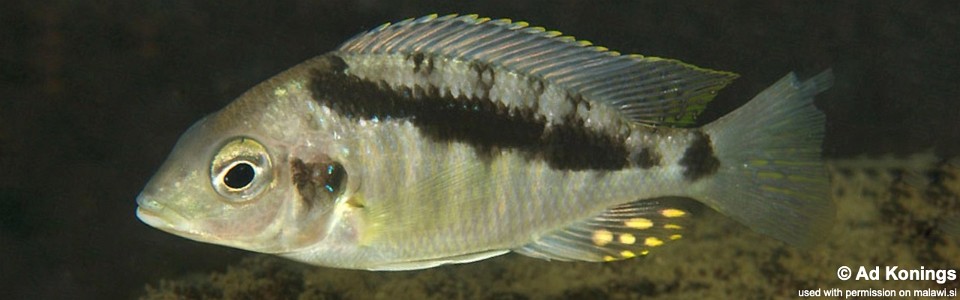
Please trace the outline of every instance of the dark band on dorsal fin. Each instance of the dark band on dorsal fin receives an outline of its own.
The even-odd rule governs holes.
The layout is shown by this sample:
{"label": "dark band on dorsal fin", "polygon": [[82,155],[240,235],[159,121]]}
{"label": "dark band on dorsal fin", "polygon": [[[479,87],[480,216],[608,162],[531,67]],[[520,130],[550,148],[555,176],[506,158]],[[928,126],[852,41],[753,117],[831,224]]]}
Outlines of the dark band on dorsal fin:
{"label": "dark band on dorsal fin", "polygon": [[545,119],[530,108],[508,108],[496,101],[467,97],[463,95],[455,97],[447,93],[442,93],[433,87],[393,88],[384,83],[373,82],[346,74],[347,64],[338,56],[328,55],[318,59],[325,61],[318,64],[326,66],[311,71],[308,87],[314,100],[349,118],[370,120],[374,118],[407,120],[413,123],[424,136],[440,142],[460,142],[473,146],[479,155],[487,157],[496,153],[498,149],[514,149],[534,159],[541,159],[553,168],[561,170],[618,170],[629,167],[629,152],[625,144],[625,137],[613,136],[587,128],[573,113],[561,124],[548,125]]}
{"label": "dark band on dorsal fin", "polygon": [[736,78],[735,74],[704,69],[673,60],[635,55],[623,55],[592,44],[539,27],[529,27],[527,23],[503,19],[493,20],[472,15],[461,16],[453,15],[441,16],[431,15],[420,18],[404,20],[395,24],[387,24],[357,35],[340,46],[336,52],[358,55],[390,55],[397,54],[407,57],[415,71],[429,74],[433,65],[431,59],[440,58],[473,63],[482,79],[485,66],[491,66],[514,73],[560,85],[569,93],[582,96],[594,103],[614,109],[626,120],[652,125],[665,125],[675,127],[689,127],[694,125],[694,119],[719,90]]}

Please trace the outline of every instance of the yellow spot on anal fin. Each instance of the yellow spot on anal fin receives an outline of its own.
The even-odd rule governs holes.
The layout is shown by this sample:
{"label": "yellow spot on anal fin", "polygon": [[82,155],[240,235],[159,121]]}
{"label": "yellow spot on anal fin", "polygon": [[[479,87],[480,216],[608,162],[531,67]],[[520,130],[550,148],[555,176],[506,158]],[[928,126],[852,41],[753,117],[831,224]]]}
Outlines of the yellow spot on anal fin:
{"label": "yellow spot on anal fin", "polygon": [[647,237],[644,242],[644,245],[652,247],[655,247],[663,244],[663,241],[655,237]]}
{"label": "yellow spot on anal fin", "polygon": [[631,251],[627,250],[625,250],[620,253],[622,257],[627,258],[632,258],[636,256],[636,254]]}
{"label": "yellow spot on anal fin", "polygon": [[665,209],[661,211],[661,214],[665,217],[671,218],[684,216],[686,213],[685,211],[677,209]]}
{"label": "yellow spot on anal fin", "polygon": [[679,234],[675,234],[668,237],[672,240],[677,240],[681,238],[683,237]]}
{"label": "yellow spot on anal fin", "polygon": [[619,239],[621,243],[630,245],[635,243],[636,239],[632,234],[624,234],[620,235]]}
{"label": "yellow spot on anal fin", "polygon": [[608,255],[609,256],[604,256],[603,259],[604,261],[608,262],[616,260],[617,259],[613,257]]}
{"label": "yellow spot on anal fin", "polygon": [[630,228],[639,229],[646,229],[651,227],[654,225],[652,221],[648,219],[644,218],[633,218],[626,221],[625,220],[625,225]]}
{"label": "yellow spot on anal fin", "polygon": [[598,230],[593,233],[592,239],[594,243],[595,244],[599,246],[603,246],[613,241],[613,235],[610,231],[602,229]]}
{"label": "yellow spot on anal fin", "polygon": [[662,227],[665,229],[669,229],[678,230],[683,228],[682,226],[674,224],[666,224]]}
{"label": "yellow spot on anal fin", "polygon": [[643,250],[642,252],[641,250],[641,255],[645,255],[644,256],[649,254],[649,250]]}

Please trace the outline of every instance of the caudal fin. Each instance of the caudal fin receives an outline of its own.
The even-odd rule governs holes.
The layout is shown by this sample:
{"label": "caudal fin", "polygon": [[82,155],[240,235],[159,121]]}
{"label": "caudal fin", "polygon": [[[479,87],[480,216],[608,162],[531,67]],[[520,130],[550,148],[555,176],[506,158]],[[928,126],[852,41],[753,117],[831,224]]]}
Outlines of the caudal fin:
{"label": "caudal fin", "polygon": [[757,231],[795,245],[808,245],[828,235],[835,215],[835,206],[828,193],[829,182],[821,156],[821,144],[823,137],[825,116],[812,105],[814,96],[832,86],[833,76],[831,71],[827,70],[803,82],[798,81],[794,74],[789,74],[762,92],[749,102],[731,113],[704,127],[704,131],[710,135],[721,166],[716,175],[709,179],[699,198],[712,207]]}

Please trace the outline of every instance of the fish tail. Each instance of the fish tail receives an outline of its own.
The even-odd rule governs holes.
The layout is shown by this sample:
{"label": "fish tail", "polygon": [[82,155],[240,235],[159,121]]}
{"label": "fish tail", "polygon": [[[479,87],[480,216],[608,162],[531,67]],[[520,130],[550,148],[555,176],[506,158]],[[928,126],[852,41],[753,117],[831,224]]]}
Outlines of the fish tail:
{"label": "fish tail", "polygon": [[712,140],[715,152],[720,164],[716,174],[707,179],[698,197],[706,204],[759,232],[798,246],[808,246],[828,235],[835,215],[835,206],[829,195],[829,181],[821,155],[821,144],[824,134],[824,114],[813,105],[814,96],[830,87],[833,81],[832,71],[827,70],[803,82],[799,81],[793,73],[787,75],[743,106],[703,128]]}

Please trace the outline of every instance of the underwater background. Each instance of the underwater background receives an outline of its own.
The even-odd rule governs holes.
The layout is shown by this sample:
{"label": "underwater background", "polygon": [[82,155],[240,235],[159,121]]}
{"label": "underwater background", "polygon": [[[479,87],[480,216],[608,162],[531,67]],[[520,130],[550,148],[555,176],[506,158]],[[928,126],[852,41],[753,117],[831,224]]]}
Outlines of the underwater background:
{"label": "underwater background", "polygon": [[[931,281],[842,281],[835,275],[840,266],[899,266],[904,269],[960,269],[960,175],[960,1],[275,1],[3,1],[0,11],[0,299],[261,298],[291,299],[420,298],[538,299],[543,298],[795,298],[799,289],[958,289],[960,279],[941,284]],[[367,272],[314,267],[264,255],[190,241],[143,225],[134,215],[136,195],[165,158],[180,134],[201,117],[222,107],[250,87],[299,62],[328,51],[355,34],[382,24],[434,13],[475,13],[485,17],[521,20],[619,51],[681,60],[702,67],[739,73],[741,77],[719,94],[698,121],[707,123],[739,106],[791,70],[805,77],[833,67],[836,84],[816,101],[828,118],[824,154],[829,161],[838,216],[833,233],[824,244],[808,249],[793,248],[708,211],[695,231],[666,251],[658,251],[645,258],[607,264],[548,262],[510,254],[487,261],[411,272]]]}

